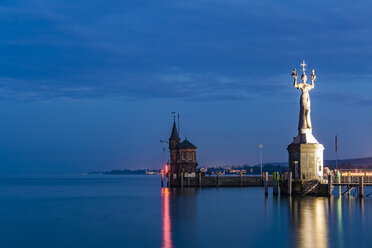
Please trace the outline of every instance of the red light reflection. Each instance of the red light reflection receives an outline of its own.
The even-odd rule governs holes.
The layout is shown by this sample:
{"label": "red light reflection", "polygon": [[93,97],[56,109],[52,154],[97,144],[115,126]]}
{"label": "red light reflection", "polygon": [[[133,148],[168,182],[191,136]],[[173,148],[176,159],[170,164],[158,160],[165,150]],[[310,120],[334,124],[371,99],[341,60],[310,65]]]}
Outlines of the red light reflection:
{"label": "red light reflection", "polygon": [[169,197],[170,198],[169,192],[169,188],[162,188],[161,190],[162,204],[162,222],[163,226],[162,227],[163,235],[162,248],[172,248],[173,246],[172,236],[171,227],[170,207]]}

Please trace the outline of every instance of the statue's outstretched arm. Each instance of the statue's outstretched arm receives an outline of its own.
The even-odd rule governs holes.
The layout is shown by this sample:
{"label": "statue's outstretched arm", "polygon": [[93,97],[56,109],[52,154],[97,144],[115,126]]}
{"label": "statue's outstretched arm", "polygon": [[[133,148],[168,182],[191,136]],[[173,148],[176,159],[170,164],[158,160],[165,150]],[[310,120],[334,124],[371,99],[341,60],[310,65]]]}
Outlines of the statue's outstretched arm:
{"label": "statue's outstretched arm", "polygon": [[297,83],[297,78],[298,76],[296,72],[296,69],[293,69],[292,73],[292,77],[294,77],[294,88],[295,86],[298,90],[299,87]]}
{"label": "statue's outstretched arm", "polygon": [[311,84],[311,88],[312,90],[315,86],[316,74],[315,76],[315,71],[313,68],[311,75],[310,74],[311,80],[312,83]]}

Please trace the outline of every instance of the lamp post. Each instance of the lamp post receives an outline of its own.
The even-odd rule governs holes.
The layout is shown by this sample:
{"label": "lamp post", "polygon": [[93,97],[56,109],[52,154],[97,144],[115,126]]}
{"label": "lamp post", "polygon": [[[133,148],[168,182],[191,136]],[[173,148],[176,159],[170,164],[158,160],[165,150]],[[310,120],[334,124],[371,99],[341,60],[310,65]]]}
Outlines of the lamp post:
{"label": "lamp post", "polygon": [[262,173],[263,173],[262,169],[263,171],[262,164],[262,149],[263,145],[261,144],[259,144],[260,152],[260,159],[261,173],[261,177],[262,179],[263,175]]}

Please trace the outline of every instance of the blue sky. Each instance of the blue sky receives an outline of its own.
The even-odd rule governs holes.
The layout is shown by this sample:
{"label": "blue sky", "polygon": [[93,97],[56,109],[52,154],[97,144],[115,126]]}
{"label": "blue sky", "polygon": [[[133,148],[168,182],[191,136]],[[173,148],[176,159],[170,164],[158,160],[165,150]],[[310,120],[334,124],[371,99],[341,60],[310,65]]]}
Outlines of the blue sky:
{"label": "blue sky", "polygon": [[311,92],[314,135],[325,147],[325,159],[335,158],[333,145],[335,133],[339,135],[339,154],[341,158],[372,156],[372,115],[372,63],[372,4],[368,1],[299,1],[187,0],[85,1],[75,0],[53,1],[49,0],[19,1],[11,0],[0,3],[0,26],[2,33],[0,42],[0,172],[7,174],[74,173],[83,171],[125,168],[159,168],[167,159],[167,153],[163,153],[159,139],[168,139],[171,129],[171,111],[181,112],[181,134],[198,146],[198,161],[201,166],[229,164],[254,164],[259,162],[258,143],[264,143],[264,162],[287,161],[286,147],[297,133],[300,92],[292,87],[291,71],[305,59],[310,69],[315,68],[317,76],[316,88]]}

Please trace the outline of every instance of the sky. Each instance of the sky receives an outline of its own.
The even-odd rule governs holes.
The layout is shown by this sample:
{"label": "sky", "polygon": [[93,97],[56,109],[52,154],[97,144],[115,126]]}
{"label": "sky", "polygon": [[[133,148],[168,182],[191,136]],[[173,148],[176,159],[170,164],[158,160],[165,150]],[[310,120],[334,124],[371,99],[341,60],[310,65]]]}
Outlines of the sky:
{"label": "sky", "polygon": [[198,147],[197,159],[200,166],[257,164],[259,160],[259,143],[263,144],[263,162],[285,162],[288,158],[286,147],[297,133],[300,92],[293,87],[292,69],[300,70],[300,64],[304,58],[310,69],[315,69],[317,80],[311,93],[313,134],[325,146],[324,159],[335,159],[334,138],[338,134],[340,158],[372,157],[372,21],[372,3],[368,1],[346,1],[202,0],[143,0],[129,1],[37,0],[29,1],[5,0],[0,3],[0,142],[0,174],[61,174],[114,169],[161,168],[168,159],[169,153],[158,140],[170,138],[173,111],[180,113],[180,136],[189,140]]}

